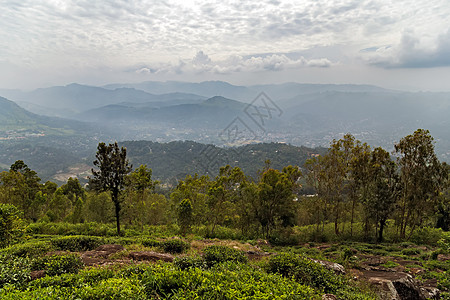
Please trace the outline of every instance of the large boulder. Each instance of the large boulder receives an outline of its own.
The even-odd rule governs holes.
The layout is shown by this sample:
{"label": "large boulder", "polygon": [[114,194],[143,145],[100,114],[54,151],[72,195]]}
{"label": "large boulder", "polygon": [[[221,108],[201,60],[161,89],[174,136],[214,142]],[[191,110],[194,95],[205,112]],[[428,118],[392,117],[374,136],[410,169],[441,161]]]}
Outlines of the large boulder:
{"label": "large boulder", "polygon": [[379,294],[381,299],[392,300],[426,300],[428,295],[425,295],[424,290],[420,287],[415,279],[410,275],[405,273],[399,272],[377,272],[380,274],[374,274],[368,278],[368,281],[378,288]]}

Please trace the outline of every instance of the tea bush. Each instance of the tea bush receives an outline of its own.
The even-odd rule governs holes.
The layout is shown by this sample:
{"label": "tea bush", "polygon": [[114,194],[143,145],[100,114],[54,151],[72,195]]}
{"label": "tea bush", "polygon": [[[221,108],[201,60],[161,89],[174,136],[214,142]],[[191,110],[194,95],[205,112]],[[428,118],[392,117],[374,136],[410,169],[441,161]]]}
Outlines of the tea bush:
{"label": "tea bush", "polygon": [[169,298],[176,299],[309,299],[318,298],[314,290],[310,287],[305,286],[288,279],[275,274],[269,274],[246,265],[230,262],[218,266],[208,270],[201,270],[197,268],[183,270],[175,269],[170,265],[166,264],[152,266],[144,275],[142,281],[145,288],[146,295],[150,298],[165,299]]}
{"label": "tea bush", "polygon": [[23,285],[30,280],[30,275],[29,260],[26,258],[11,257],[10,255],[0,254],[0,289],[4,287],[5,284],[19,285],[17,286]]}
{"label": "tea bush", "polygon": [[415,230],[411,237],[411,241],[415,243],[415,244],[426,245],[436,246],[439,240],[443,237],[443,233],[442,229],[438,228],[427,227],[423,227],[416,230]]}
{"label": "tea bush", "polygon": [[137,300],[141,299],[143,300],[147,298],[144,292],[144,288],[137,279],[130,278],[132,279],[124,278],[110,278],[93,285],[89,285],[83,288],[78,289],[77,296],[81,299],[97,300],[108,299],[135,299]]}
{"label": "tea bush", "polygon": [[338,290],[342,283],[339,277],[336,276],[333,272],[328,270],[321,265],[307,258],[301,257],[291,253],[281,253],[269,259],[269,260],[266,266],[266,270],[271,273],[277,273],[288,278],[293,278],[299,282],[322,290],[327,293],[332,293]]}
{"label": "tea bush", "polygon": [[84,265],[81,259],[78,255],[74,254],[69,254],[67,255],[58,255],[46,256],[42,258],[36,260],[32,262],[31,267],[32,270],[45,270],[46,275],[52,276],[59,275],[66,273],[76,273],[85,266]]}
{"label": "tea bush", "polygon": [[49,242],[45,241],[36,241],[34,242],[29,242],[21,244],[16,244],[1,250],[0,252],[9,254],[16,257],[34,257],[41,256],[46,253],[55,249],[53,247]]}
{"label": "tea bush", "polygon": [[66,236],[58,238],[51,240],[51,244],[58,250],[75,252],[76,251],[85,251],[92,250],[103,244],[105,244],[105,240],[101,238],[97,237],[85,236]]}
{"label": "tea bush", "polygon": [[421,254],[422,252],[420,249],[416,248],[406,248],[401,251],[401,254],[408,256],[417,255]]}
{"label": "tea bush", "polygon": [[190,248],[190,244],[180,239],[170,239],[172,240],[167,240],[161,243],[160,242],[160,247],[166,252],[174,254],[177,253],[182,253],[189,249]]}
{"label": "tea bush", "polygon": [[193,256],[186,256],[182,257],[179,257],[175,258],[173,264],[181,270],[185,270],[191,268],[198,268],[205,269],[206,267],[206,263],[204,259],[200,257],[196,256],[192,257]]}
{"label": "tea bush", "polygon": [[159,247],[161,244],[161,242],[153,239],[145,239],[141,241],[141,244],[147,247]]}
{"label": "tea bush", "polygon": [[204,249],[204,253],[203,257],[207,265],[210,267],[218,263],[229,261],[244,263],[248,262],[248,259],[242,251],[224,246],[216,245],[212,245],[214,246],[209,246]]}

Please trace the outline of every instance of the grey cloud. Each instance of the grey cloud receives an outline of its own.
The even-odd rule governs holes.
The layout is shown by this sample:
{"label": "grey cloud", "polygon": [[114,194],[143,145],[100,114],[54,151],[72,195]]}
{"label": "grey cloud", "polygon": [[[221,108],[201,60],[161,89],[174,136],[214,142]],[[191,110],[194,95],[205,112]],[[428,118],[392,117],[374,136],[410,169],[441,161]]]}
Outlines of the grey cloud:
{"label": "grey cloud", "polygon": [[400,42],[396,45],[389,47],[370,48],[374,54],[368,58],[369,63],[386,68],[428,68],[450,66],[450,29],[444,33],[439,35],[436,39],[433,45],[424,45],[420,38],[410,31],[405,31],[402,35]]}

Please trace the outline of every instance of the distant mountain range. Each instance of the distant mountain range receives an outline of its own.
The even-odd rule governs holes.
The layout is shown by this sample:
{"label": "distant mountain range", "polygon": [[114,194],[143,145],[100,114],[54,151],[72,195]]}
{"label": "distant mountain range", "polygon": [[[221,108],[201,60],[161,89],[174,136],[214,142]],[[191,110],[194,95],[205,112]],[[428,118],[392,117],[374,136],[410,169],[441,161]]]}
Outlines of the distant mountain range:
{"label": "distant mountain range", "polygon": [[[77,84],[39,89],[32,91],[0,90],[0,95],[9,99],[0,98],[0,138],[23,137],[23,129],[28,134],[25,138],[34,138],[33,143],[41,142],[43,146],[54,145],[61,148],[70,147],[84,153],[99,141],[148,140],[156,142],[167,142],[177,140],[189,140],[226,147],[253,143],[282,142],[311,147],[328,146],[332,139],[339,139],[346,133],[351,133],[357,138],[374,146],[382,146],[391,151],[395,143],[418,128],[429,129],[436,141],[436,148],[440,159],[450,161],[450,93],[410,92],[390,90],[368,85],[300,84],[296,83],[244,86],[238,86],[218,81],[195,83],[170,81],[166,82],[146,82],[135,84],[113,84],[101,87],[96,87]],[[45,138],[32,135],[44,133]]]}

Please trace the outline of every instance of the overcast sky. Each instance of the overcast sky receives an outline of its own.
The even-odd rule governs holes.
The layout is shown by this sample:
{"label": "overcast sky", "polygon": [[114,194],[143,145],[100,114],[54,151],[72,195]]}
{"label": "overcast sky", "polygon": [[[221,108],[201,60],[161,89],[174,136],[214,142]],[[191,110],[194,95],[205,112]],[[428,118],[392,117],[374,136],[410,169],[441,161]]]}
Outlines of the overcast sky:
{"label": "overcast sky", "polygon": [[0,88],[17,88],[26,89],[68,84],[73,82],[95,85],[130,82],[175,80],[188,81],[221,80],[240,85],[287,82],[322,83],[362,83],[407,90],[423,90],[450,91],[450,0],[376,0],[372,1],[318,0],[279,1],[275,0],[239,1],[162,1],[124,0],[120,1],[74,0],[0,0]]}

